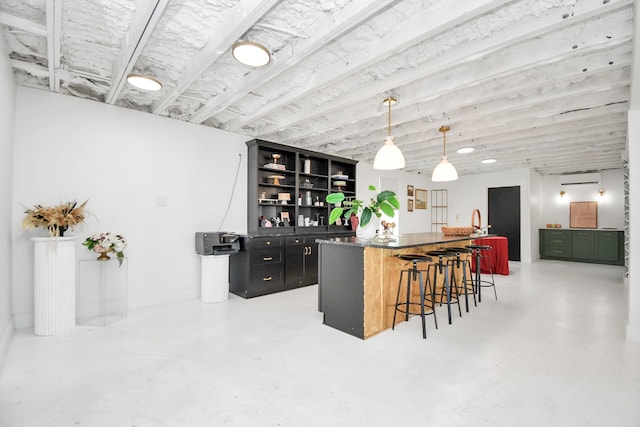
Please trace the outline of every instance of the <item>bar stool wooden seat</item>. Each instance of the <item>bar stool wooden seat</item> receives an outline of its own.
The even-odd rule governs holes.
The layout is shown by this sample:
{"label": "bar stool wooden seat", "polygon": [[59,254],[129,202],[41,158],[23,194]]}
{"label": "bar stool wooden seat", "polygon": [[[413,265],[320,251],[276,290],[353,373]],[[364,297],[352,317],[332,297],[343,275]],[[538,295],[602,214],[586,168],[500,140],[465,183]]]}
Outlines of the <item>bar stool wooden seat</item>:
{"label": "bar stool wooden seat", "polygon": [[[472,249],[474,252],[473,256],[475,257],[475,276],[473,279],[473,285],[475,290],[478,295],[478,302],[481,302],[481,289],[484,287],[493,287],[494,295],[497,301],[497,293],[494,280],[493,267],[491,263],[491,258],[482,254],[482,252],[492,250],[492,247],[487,245],[479,245],[474,244],[470,245],[466,245],[466,248]],[[483,279],[481,273],[481,261],[484,256],[489,260],[489,269],[491,277],[491,280]]]}
{"label": "bar stool wooden seat", "polygon": [[[428,274],[428,270],[422,270],[418,268],[418,263],[422,263],[433,262],[431,257],[419,254],[399,254],[398,259],[410,262],[412,267],[401,270],[398,287],[393,320],[392,329],[395,328],[397,312],[402,312],[405,316],[405,321],[408,321],[410,315],[421,315],[423,339],[426,339],[426,316],[432,314],[434,318],[435,327],[438,328],[435,306],[432,304],[428,311],[425,307],[426,295],[428,294],[433,302],[435,289],[431,284]],[[418,284],[420,297],[419,301],[411,299],[411,286],[416,280]],[[406,298],[403,302],[400,299],[404,275],[406,275]],[[426,280],[424,280],[423,272],[426,276]],[[419,307],[419,312],[417,312],[416,306]]]}
{"label": "bar stool wooden seat", "polygon": [[[456,254],[456,258],[450,261],[452,264],[452,279],[453,285],[457,290],[458,294],[464,294],[465,300],[465,311],[469,313],[469,299],[468,295],[471,294],[473,297],[474,306],[477,306],[477,302],[473,284],[473,277],[471,269],[471,255],[473,254],[473,250],[465,247],[450,247],[445,250]],[[456,269],[461,270],[462,276],[462,280],[458,280],[458,275],[454,274]]]}
{"label": "bar stool wooden seat", "polygon": [[438,282],[438,274],[443,275],[443,287],[440,296],[440,305],[442,305],[442,297],[446,295],[446,301],[448,317],[448,323],[452,324],[451,305],[452,302],[457,304],[460,317],[462,316],[462,313],[459,300],[459,295],[456,288],[451,286],[451,276],[450,271],[451,265],[449,261],[450,259],[456,257],[455,253],[444,250],[435,250],[426,252],[426,255],[433,257],[437,257],[438,261],[435,263],[430,264],[429,269],[433,269],[433,278],[432,285],[435,290]]}

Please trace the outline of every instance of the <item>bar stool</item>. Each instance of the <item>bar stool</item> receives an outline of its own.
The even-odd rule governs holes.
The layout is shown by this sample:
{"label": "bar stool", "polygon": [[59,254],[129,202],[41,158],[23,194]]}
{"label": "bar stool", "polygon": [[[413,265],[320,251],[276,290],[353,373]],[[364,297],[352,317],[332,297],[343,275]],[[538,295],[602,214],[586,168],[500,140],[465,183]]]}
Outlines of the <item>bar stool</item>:
{"label": "bar stool", "polygon": [[[458,293],[456,288],[452,288],[449,269],[451,266],[449,262],[450,258],[455,257],[455,253],[444,250],[433,250],[426,253],[427,256],[438,257],[438,262],[430,264],[429,269],[433,269],[433,279],[434,297],[437,284],[437,280],[438,274],[443,274],[444,279],[443,288],[441,292],[440,306],[442,303],[442,297],[445,292],[446,294],[446,298],[448,317],[448,323],[452,325],[451,304],[453,302],[457,303],[460,317],[462,316]],[[453,300],[453,294],[455,291],[455,300]],[[434,303],[435,299],[431,302]]]}
{"label": "bar stool", "polygon": [[[474,306],[477,306],[477,301],[473,286],[473,277],[471,269],[471,262],[470,258],[473,252],[472,249],[461,247],[450,247],[445,250],[456,254],[456,260],[451,260],[452,266],[452,281],[456,284],[452,285],[455,286],[458,294],[463,293],[465,297],[465,308],[466,312],[469,312],[469,300],[468,296],[469,292],[473,297]],[[462,269],[462,283],[458,283],[457,275],[453,273],[455,269]],[[470,293],[469,286],[471,284],[471,291]]]}
{"label": "bar stool", "polygon": [[[435,308],[432,304],[430,312],[425,311],[425,297],[428,291],[433,301],[434,289],[431,285],[428,274],[428,270],[419,270],[417,263],[432,262],[432,258],[421,254],[399,254],[398,259],[410,262],[412,264],[410,268],[401,270],[395,306],[392,329],[395,328],[397,312],[405,313],[405,321],[408,321],[410,315],[418,315],[418,313],[411,311],[411,307],[416,305],[420,307],[420,313],[422,324],[422,330],[423,338],[426,339],[426,315],[433,314],[436,329],[438,328]],[[411,286],[414,281],[418,282],[420,297],[420,302],[411,301]],[[406,281],[406,301],[400,301],[400,296],[402,287],[403,277],[406,273],[407,278]],[[423,273],[426,273],[427,279],[423,281]]]}
{"label": "bar stool", "polygon": [[497,301],[497,295],[494,278],[492,265],[490,256],[489,259],[489,269],[491,276],[491,280],[482,279],[481,272],[481,259],[488,256],[482,254],[483,250],[484,251],[492,250],[492,247],[487,245],[479,245],[474,244],[470,245],[466,245],[466,248],[472,249],[474,253],[476,269],[475,274],[475,279],[473,279],[474,288],[478,295],[478,302],[481,302],[481,287],[493,287],[494,294]]}

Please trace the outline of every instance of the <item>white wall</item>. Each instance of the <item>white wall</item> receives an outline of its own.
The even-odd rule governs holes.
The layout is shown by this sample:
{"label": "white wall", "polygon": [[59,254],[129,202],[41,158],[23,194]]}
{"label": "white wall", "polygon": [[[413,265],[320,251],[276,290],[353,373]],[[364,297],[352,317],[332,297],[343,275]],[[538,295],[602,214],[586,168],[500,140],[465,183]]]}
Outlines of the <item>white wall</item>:
{"label": "white wall", "polygon": [[488,188],[520,186],[521,194],[521,261],[529,264],[532,260],[532,253],[537,252],[537,247],[533,251],[531,236],[528,232],[531,228],[530,173],[528,169],[520,169],[503,172],[482,174],[468,176],[462,176],[456,181],[440,183],[429,183],[429,190],[438,189],[448,189],[448,214],[449,226],[472,226],[472,215],[475,208],[480,210],[483,228],[488,225]]}
{"label": "white wall", "polygon": [[[640,342],[640,264],[633,261],[635,259],[640,261],[639,257],[640,251],[640,227],[634,227],[630,223],[629,248],[629,273],[627,282],[628,287],[628,321],[626,333],[628,341]],[[640,188],[640,109],[628,111],[628,139],[627,143],[629,158],[629,188],[630,218],[638,218],[638,212],[640,212],[640,198],[634,197],[632,192],[636,189]],[[636,277],[635,281],[632,277]]]}
{"label": "white wall", "polygon": [[16,95],[16,87],[8,53],[5,44],[4,38],[0,36],[0,184],[0,241],[0,368],[1,368],[11,339],[13,328],[13,322],[11,306],[11,241],[9,237],[12,229],[11,216],[13,157],[13,143]]}
{"label": "white wall", "polygon": [[358,198],[366,201],[374,194],[368,190],[369,185],[375,186],[380,190],[390,190],[395,192],[401,207],[393,220],[397,225],[396,234],[403,234],[429,232],[431,222],[429,210],[415,210],[412,212],[407,212],[407,185],[412,185],[416,188],[426,189],[430,180],[427,176],[416,173],[410,173],[402,171],[387,171],[375,170],[371,164],[360,162],[357,166],[357,186],[356,193]]}
{"label": "white wall", "polygon": [[[87,208],[93,214],[84,224],[64,235],[79,237],[78,252],[80,258],[95,257],[79,243],[94,232],[111,231],[124,235],[130,241],[125,253],[129,257],[128,284],[128,306],[132,308],[199,297],[200,285],[200,260],[194,249],[194,233],[198,231],[227,231],[246,232],[246,137],[205,127],[73,97],[18,87],[16,112],[13,211],[11,230],[13,242],[13,307],[17,328],[32,324],[33,288],[33,253],[31,237],[47,235],[45,230],[25,231],[21,229],[24,208],[37,204],[51,205],[70,200],[89,200]],[[230,191],[239,166],[238,183],[233,196]],[[228,217],[221,223],[231,197],[232,201]]]}
{"label": "white wall", "polygon": [[[570,222],[569,206],[570,202],[589,201],[598,201],[598,228],[614,228],[622,230],[624,226],[624,178],[622,169],[603,171],[601,175],[602,179],[600,184],[590,184],[561,186],[557,176],[546,176],[542,178],[544,190],[543,195],[544,210],[540,226],[545,227],[547,223],[559,224],[564,228],[569,228]],[[602,188],[606,191],[602,198],[597,191]],[[561,198],[560,191],[565,191],[565,195]]]}

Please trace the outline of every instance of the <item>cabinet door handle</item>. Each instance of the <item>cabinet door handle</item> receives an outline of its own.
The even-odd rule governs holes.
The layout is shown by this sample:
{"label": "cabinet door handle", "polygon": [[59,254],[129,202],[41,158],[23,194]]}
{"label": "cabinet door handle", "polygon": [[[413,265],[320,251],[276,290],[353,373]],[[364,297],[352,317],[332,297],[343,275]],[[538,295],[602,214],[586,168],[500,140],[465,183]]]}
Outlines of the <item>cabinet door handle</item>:
{"label": "cabinet door handle", "polygon": [[271,257],[263,257],[263,261],[271,261],[274,259]]}
{"label": "cabinet door handle", "polygon": [[304,252],[303,253],[305,256],[308,255],[308,247],[305,246],[304,248]]}
{"label": "cabinet door handle", "polygon": [[271,243],[272,242],[268,241],[267,240],[266,245],[270,245]]}
{"label": "cabinet door handle", "polygon": [[265,277],[264,276],[263,281],[270,281],[272,280],[272,276],[267,276],[269,277]]}
{"label": "cabinet door handle", "polygon": [[308,255],[311,255],[312,253],[312,248],[310,245],[308,248]]}

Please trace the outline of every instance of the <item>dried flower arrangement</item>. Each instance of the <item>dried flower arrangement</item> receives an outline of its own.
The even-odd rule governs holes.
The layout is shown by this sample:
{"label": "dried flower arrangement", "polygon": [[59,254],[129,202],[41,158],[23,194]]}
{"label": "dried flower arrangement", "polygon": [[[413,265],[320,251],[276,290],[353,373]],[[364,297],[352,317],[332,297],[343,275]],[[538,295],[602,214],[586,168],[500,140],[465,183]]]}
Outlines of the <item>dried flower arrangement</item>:
{"label": "dried flower arrangement", "polygon": [[23,228],[29,230],[40,227],[47,228],[50,237],[63,237],[65,231],[70,228],[72,229],[77,225],[83,222],[86,215],[85,208],[87,200],[80,204],[76,201],[68,202],[52,207],[45,207],[41,205],[34,205],[34,208],[25,210],[26,216],[22,223]]}

